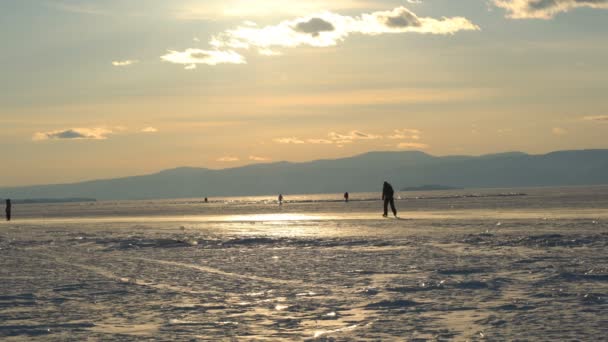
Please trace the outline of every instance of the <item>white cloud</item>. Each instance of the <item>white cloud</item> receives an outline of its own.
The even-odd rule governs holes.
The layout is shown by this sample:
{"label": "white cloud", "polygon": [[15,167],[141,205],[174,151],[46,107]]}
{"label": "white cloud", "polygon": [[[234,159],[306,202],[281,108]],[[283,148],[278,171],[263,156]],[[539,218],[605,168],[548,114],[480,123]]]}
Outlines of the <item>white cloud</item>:
{"label": "white cloud", "polygon": [[397,140],[406,140],[408,141],[403,141],[397,144],[397,148],[402,149],[416,149],[420,150],[430,148],[426,143],[417,142],[421,139],[422,131],[415,129],[398,129],[394,130],[394,134],[388,136],[388,139]]}
{"label": "white cloud", "polygon": [[306,142],[312,144],[331,144],[335,143],[331,140],[325,139],[307,139]]}
{"label": "white cloud", "polygon": [[142,129],[141,128],[140,132],[147,133],[154,133],[158,132],[158,129],[157,129],[153,127],[146,127]]}
{"label": "white cloud", "polygon": [[608,123],[608,115],[598,115],[596,116],[585,116],[583,119],[587,121],[607,121]]}
{"label": "white cloud", "polygon": [[235,51],[229,50],[224,51],[214,50],[205,50],[190,48],[182,52],[178,51],[169,50],[167,54],[160,56],[162,60],[171,63],[185,65],[185,69],[190,70],[195,69],[197,64],[215,65],[227,63],[230,64],[242,64],[246,63],[244,57]]}
{"label": "white cloud", "polygon": [[345,134],[334,132],[329,132],[328,136],[330,140],[337,144],[345,144],[352,143],[357,140],[370,140],[381,139],[382,136],[362,132],[357,130],[354,130]]}
{"label": "white cloud", "polygon": [[281,144],[303,144],[306,142],[296,137],[288,137],[286,138],[277,138],[272,140],[275,142]]}
{"label": "white cloud", "polygon": [[426,149],[430,147],[428,145],[423,143],[409,142],[402,142],[397,145],[397,148],[402,149]]}
{"label": "white cloud", "polygon": [[258,156],[252,156],[254,155],[250,156],[249,155],[249,160],[254,161],[269,161],[270,159],[271,158],[267,158]]}
{"label": "white cloud", "polygon": [[356,141],[361,140],[373,140],[380,139],[384,138],[380,135],[366,133],[358,130],[354,130],[346,133],[331,132],[327,134],[327,138],[312,138],[304,140],[296,137],[279,138],[272,140],[276,143],[285,144],[306,144],[321,145],[325,144],[327,145],[334,144],[341,148],[345,144],[350,144]]}
{"label": "white cloud", "polygon": [[418,140],[420,139],[421,131],[417,129],[396,129],[392,135],[388,136],[389,139],[397,140],[408,139],[414,140]]}
{"label": "white cloud", "polygon": [[103,140],[107,139],[108,135],[114,133],[110,130],[105,128],[72,128],[70,129],[60,130],[45,132],[41,132],[35,133],[32,139],[35,141],[50,140],[63,140],[61,139],[70,140]]}
{"label": "white cloud", "polygon": [[124,67],[129,66],[135,64],[139,62],[138,60],[124,60],[120,61],[113,61],[112,64],[113,66],[120,67]]}
{"label": "white cloud", "polygon": [[255,48],[264,50],[275,48],[291,48],[301,46],[323,47],[334,46],[352,34],[376,35],[392,33],[409,33],[450,34],[465,30],[479,30],[479,27],[463,17],[457,17],[436,19],[428,17],[419,17],[405,7],[398,7],[392,10],[366,13],[356,17],[346,16],[327,11],[318,14],[284,21],[276,25],[261,27],[248,25],[225,31],[212,38],[210,44],[219,49],[242,49]]}
{"label": "white cloud", "polygon": [[[216,65],[224,63],[237,64],[246,64],[245,58],[234,50],[253,49],[263,56],[274,56],[283,54],[277,48],[293,48],[301,46],[324,47],[334,46],[347,38],[352,34],[360,34],[372,36],[393,33],[421,33],[446,35],[468,30],[479,30],[479,27],[463,17],[443,17],[439,19],[428,17],[419,17],[408,9],[404,7],[397,7],[392,10],[367,13],[356,16],[345,16],[329,11],[321,12],[315,15],[301,17],[291,20],[285,20],[276,25],[259,27],[253,22],[247,21],[233,29],[227,30],[212,37],[209,43],[214,49],[208,50],[189,48],[183,51],[170,50],[160,59],[171,63],[184,65],[187,70],[195,69],[198,64]],[[282,8],[286,5],[282,1],[276,8]],[[252,6],[248,2],[244,7],[251,8],[260,5]]]}
{"label": "white cloud", "polygon": [[[427,17],[420,17],[405,7],[398,7],[392,10],[367,13],[356,16],[347,16],[328,11],[322,12],[316,15],[300,17],[292,20],[285,20],[276,25],[260,27],[248,20],[234,29],[224,31],[212,37],[209,44],[215,48],[211,50],[205,50],[190,48],[183,51],[170,50],[160,58],[167,62],[184,65],[187,70],[195,69],[198,64],[216,65],[224,63],[237,64],[246,64],[245,58],[234,50],[247,49],[254,49],[262,56],[276,56],[281,54],[276,48],[294,48],[300,46],[325,47],[334,46],[347,38],[352,34],[360,34],[372,36],[391,33],[404,33],[453,34],[460,31],[479,30],[479,27],[463,17],[445,17],[438,19]],[[251,8],[260,5],[252,6],[248,2],[244,7]],[[287,7],[282,3],[275,8]]]}
{"label": "white cloud", "polygon": [[240,160],[238,157],[228,156],[223,156],[225,157],[218,158],[217,161],[222,162],[236,162]]}
{"label": "white cloud", "polygon": [[499,7],[507,10],[507,17],[515,19],[550,19],[562,12],[567,12],[576,8],[585,7],[601,9],[608,9],[608,0],[493,0],[494,4]]}
{"label": "white cloud", "polygon": [[553,134],[558,136],[565,135],[568,133],[567,130],[564,129],[559,127],[555,127],[551,129]]}
{"label": "white cloud", "polygon": [[[276,143],[283,144],[301,144],[324,145],[332,145],[341,148],[348,144],[352,144],[363,141],[368,141],[388,139],[394,140],[399,139],[406,139],[411,141],[405,141],[398,144],[397,147],[404,149],[425,149],[429,147],[428,145],[420,142],[422,132],[417,129],[398,129],[393,131],[394,134],[385,136],[377,134],[368,133],[358,130],[354,130],[347,133],[334,132],[334,131],[328,133],[326,138],[318,138],[302,139],[295,137],[279,138],[272,140]],[[387,146],[396,146],[392,144]]]}

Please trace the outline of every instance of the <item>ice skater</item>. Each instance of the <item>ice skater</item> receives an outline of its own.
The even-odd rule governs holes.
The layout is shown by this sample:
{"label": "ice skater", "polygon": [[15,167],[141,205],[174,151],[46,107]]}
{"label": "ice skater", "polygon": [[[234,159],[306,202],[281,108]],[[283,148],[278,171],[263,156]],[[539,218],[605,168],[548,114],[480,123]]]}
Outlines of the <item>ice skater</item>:
{"label": "ice skater", "polygon": [[395,207],[394,200],[394,192],[393,188],[389,183],[385,181],[383,185],[382,198],[384,202],[384,210],[383,217],[387,217],[388,213],[388,206],[390,202],[391,209],[395,217],[397,217],[397,211]]}
{"label": "ice skater", "polygon": [[5,207],[6,220],[9,221],[11,220],[11,214],[12,206],[11,201],[10,199],[6,199],[6,209]]}
{"label": "ice skater", "polygon": [[350,193],[346,192],[344,194],[344,201],[347,202],[349,201],[349,194]]}

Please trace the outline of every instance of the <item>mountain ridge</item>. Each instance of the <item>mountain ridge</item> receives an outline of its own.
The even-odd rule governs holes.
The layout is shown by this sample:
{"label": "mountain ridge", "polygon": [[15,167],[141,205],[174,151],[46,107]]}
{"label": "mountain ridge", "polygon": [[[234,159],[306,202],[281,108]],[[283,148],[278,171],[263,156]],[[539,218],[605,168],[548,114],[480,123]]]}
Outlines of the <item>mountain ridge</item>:
{"label": "mountain ridge", "polygon": [[280,193],[322,193],[368,191],[377,191],[384,180],[390,181],[396,188],[413,187],[429,184],[444,184],[448,186],[472,188],[537,186],[587,185],[608,184],[608,149],[568,150],[535,155],[521,152],[511,152],[473,156],[435,156],[419,151],[375,151],[338,159],[322,159],[305,162],[285,162],[261,163],[225,169],[215,169],[191,167],[179,167],[150,174],[72,183],[0,188],[0,197],[20,199],[31,198],[95,198],[99,200],[140,199],[254,195],[270,195]]}

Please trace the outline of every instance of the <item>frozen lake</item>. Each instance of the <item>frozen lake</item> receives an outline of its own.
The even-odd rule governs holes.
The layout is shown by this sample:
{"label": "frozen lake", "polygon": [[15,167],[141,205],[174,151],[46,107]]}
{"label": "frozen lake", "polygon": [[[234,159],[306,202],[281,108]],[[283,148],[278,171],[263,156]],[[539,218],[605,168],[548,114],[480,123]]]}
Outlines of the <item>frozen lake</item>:
{"label": "frozen lake", "polygon": [[273,197],[224,198],[205,203],[200,199],[14,205],[14,221],[0,223],[0,338],[11,340],[215,340],[473,340],[603,340],[608,332],[608,187],[579,188],[463,190],[401,194],[397,204],[401,219],[381,219],[381,204],[376,194],[351,194],[351,203],[340,202],[341,195],[285,195],[286,203],[279,207]]}

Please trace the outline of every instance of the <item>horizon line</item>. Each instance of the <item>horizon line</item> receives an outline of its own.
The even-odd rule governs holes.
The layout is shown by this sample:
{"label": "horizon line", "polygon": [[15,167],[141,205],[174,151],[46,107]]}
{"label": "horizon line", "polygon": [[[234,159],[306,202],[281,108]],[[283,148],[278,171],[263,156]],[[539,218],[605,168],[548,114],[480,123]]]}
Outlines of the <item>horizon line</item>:
{"label": "horizon line", "polygon": [[288,161],[286,160],[278,161],[256,162],[239,166],[220,168],[211,168],[200,166],[181,166],[154,171],[142,174],[131,175],[102,178],[97,178],[85,180],[51,183],[16,185],[7,186],[5,185],[0,185],[0,190],[41,186],[56,186],[71,185],[101,181],[105,181],[138,177],[142,177],[159,174],[165,172],[183,169],[194,169],[216,171],[232,170],[260,165],[286,164],[300,164],[311,163],[321,161],[333,161],[349,159],[376,153],[390,153],[394,154],[403,153],[420,153],[434,158],[457,157],[467,157],[476,158],[509,154],[521,154],[531,156],[537,156],[548,155],[553,153],[564,152],[595,151],[606,151],[608,148],[604,149],[590,148],[592,149],[578,149],[556,150],[543,153],[531,153],[520,151],[509,151],[481,154],[477,155],[465,154],[434,155],[423,151],[417,150],[389,151],[391,150],[374,150],[356,154],[345,157],[333,158],[315,159],[304,161]]}

